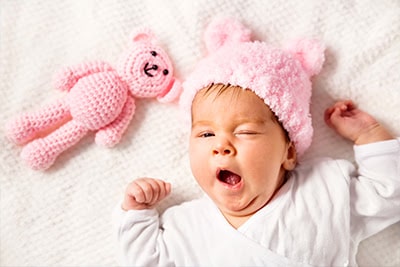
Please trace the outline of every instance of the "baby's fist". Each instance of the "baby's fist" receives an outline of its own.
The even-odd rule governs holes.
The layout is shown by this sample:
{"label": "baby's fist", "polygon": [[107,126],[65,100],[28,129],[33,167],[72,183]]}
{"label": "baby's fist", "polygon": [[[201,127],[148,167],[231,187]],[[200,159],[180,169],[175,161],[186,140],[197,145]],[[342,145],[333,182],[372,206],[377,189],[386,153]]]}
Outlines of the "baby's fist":
{"label": "baby's fist", "polygon": [[373,116],[357,108],[353,102],[349,100],[344,101],[339,101],[325,111],[324,115],[326,124],[342,136],[352,141],[357,145],[366,144],[391,139],[393,138],[389,132],[381,125],[377,121]]}
{"label": "baby's fist", "polygon": [[134,210],[149,209],[154,207],[158,203],[170,194],[171,190],[171,184],[167,183],[162,180],[150,178],[140,178],[135,180],[128,185],[126,189],[124,200],[122,204],[122,210]]}

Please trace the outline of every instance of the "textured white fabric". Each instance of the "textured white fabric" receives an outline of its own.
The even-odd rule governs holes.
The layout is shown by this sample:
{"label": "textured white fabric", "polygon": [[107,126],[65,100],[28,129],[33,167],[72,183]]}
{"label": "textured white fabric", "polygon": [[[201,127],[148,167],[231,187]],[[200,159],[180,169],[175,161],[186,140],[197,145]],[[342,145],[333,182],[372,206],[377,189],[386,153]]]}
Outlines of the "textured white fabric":
{"label": "textured white fabric", "polygon": [[[338,137],[325,126],[322,118],[323,110],[337,98],[352,98],[357,104],[377,117],[396,135],[400,136],[400,15],[400,2],[396,0],[374,1],[320,0],[298,1],[276,0],[264,1],[196,0],[191,1],[171,0],[134,1],[114,0],[41,1],[35,0],[25,1],[3,0],[0,5],[0,182],[0,266],[102,266],[116,265],[112,240],[110,214],[115,204],[122,196],[127,182],[139,176],[150,176],[165,179],[173,183],[173,193],[160,208],[199,196],[200,192],[191,177],[186,151],[187,137],[180,122],[178,107],[174,104],[161,104],[152,100],[138,101],[136,114],[120,144],[111,150],[95,146],[93,134],[86,136],[79,144],[62,154],[51,169],[45,172],[37,172],[24,167],[19,158],[20,148],[6,141],[2,128],[6,120],[19,113],[37,108],[61,96],[51,85],[51,77],[60,67],[90,60],[104,60],[114,64],[127,43],[131,31],[138,26],[150,26],[173,60],[178,77],[183,79],[205,51],[201,36],[210,19],[219,14],[236,16],[254,31],[255,38],[279,45],[288,39],[305,36],[319,38],[327,44],[326,62],[320,75],[314,80],[312,112],[315,131],[314,142],[304,159],[320,156],[340,157],[352,160],[351,144]],[[361,244],[358,261],[361,266],[400,266],[400,224],[396,224]]]}
{"label": "textured white fabric", "polygon": [[320,158],[304,162],[293,171],[291,177],[270,202],[236,230],[227,221],[208,197],[172,207],[163,213],[160,219],[154,210],[131,210],[126,212],[121,209],[121,204],[116,207],[114,215],[116,235],[122,264],[137,266],[296,266],[356,266],[355,257],[359,242],[369,236],[400,220],[400,139],[393,140],[355,147],[355,159],[361,167],[357,172],[352,164],[344,160],[334,160],[327,158]]}

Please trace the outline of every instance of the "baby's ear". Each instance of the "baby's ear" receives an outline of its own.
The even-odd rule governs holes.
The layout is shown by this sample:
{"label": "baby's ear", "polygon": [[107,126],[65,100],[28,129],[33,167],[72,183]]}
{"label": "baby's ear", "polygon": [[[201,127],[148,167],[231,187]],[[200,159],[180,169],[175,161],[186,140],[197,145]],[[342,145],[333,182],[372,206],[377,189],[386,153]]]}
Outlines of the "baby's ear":
{"label": "baby's ear", "polygon": [[142,27],[143,28],[138,28],[131,33],[131,36],[130,41],[137,42],[151,42],[155,41],[155,37],[152,31],[148,28]]}
{"label": "baby's ear", "polygon": [[325,58],[324,52],[326,47],[320,42],[316,40],[312,39],[297,39],[286,44],[284,47],[285,50],[294,54],[296,58],[300,61],[303,67],[306,72],[310,77],[317,74],[321,71]]}
{"label": "baby's ear", "polygon": [[246,42],[250,40],[251,31],[243,25],[238,21],[234,19],[230,18],[217,18],[212,21],[208,26],[205,31],[204,35],[204,39],[206,47],[209,53],[211,53],[215,51],[225,44],[232,42]]}

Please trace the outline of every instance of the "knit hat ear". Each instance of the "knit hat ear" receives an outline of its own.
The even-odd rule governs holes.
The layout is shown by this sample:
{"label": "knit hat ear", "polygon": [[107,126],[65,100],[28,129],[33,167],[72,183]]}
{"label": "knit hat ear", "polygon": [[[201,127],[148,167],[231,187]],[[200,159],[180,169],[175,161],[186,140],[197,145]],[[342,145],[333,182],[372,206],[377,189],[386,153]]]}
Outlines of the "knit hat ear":
{"label": "knit hat ear", "polygon": [[131,36],[130,41],[136,42],[140,41],[145,42],[153,42],[155,39],[155,37],[153,33],[149,28],[141,27],[142,28],[138,28],[131,33]]}
{"label": "knit hat ear", "polygon": [[205,31],[204,35],[204,39],[206,47],[209,53],[215,52],[217,50],[222,46],[228,43],[239,42],[246,42],[250,41],[251,31],[238,21],[234,19],[230,18],[220,18],[212,21],[208,26]]}
{"label": "knit hat ear", "polygon": [[291,53],[301,62],[302,66],[305,71],[310,77],[317,74],[321,71],[325,59],[324,52],[325,48],[323,44],[317,40],[309,39],[297,39],[286,44],[283,49]]}

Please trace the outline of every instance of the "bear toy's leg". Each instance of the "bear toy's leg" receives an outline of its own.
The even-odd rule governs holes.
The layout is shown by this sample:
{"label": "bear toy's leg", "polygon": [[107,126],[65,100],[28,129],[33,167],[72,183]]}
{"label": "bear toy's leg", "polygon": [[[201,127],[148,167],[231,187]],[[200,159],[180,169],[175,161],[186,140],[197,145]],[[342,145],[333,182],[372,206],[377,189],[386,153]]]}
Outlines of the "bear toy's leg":
{"label": "bear toy's leg", "polygon": [[44,170],[50,167],[54,162],[60,153],[77,143],[88,131],[88,129],[80,123],[76,121],[71,120],[61,127],[47,136],[46,137],[37,139],[27,144],[23,149],[21,153],[22,158],[32,169],[39,170]]}
{"label": "bear toy's leg", "polygon": [[17,144],[21,145],[26,143],[37,137],[40,134],[46,134],[46,131],[50,131],[52,129],[57,127],[71,118],[69,110],[64,100],[59,100],[55,102],[38,110],[33,112],[29,112],[25,113],[18,117],[8,122],[5,128],[7,137],[12,141]]}

